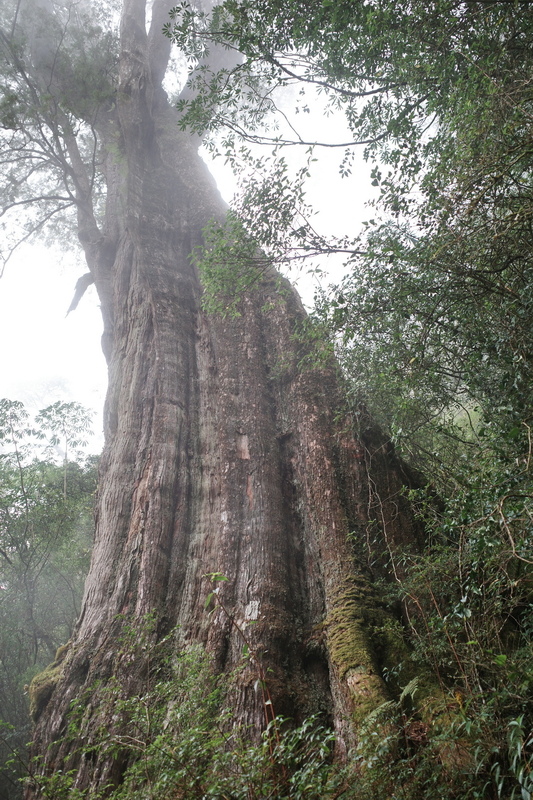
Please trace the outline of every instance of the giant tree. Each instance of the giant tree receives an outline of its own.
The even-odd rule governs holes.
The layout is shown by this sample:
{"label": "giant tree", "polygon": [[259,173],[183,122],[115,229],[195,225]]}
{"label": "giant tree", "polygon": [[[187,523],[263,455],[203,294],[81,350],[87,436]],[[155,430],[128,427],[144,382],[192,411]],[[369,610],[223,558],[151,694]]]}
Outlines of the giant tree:
{"label": "giant tree", "polygon": [[[88,747],[118,719],[101,692],[110,678],[121,679],[124,693],[134,693],[146,676],[153,647],[173,630],[176,651],[189,641],[204,643],[218,671],[230,671],[241,662],[243,628],[257,658],[235,673],[230,696],[236,722],[248,725],[252,736],[265,725],[265,700],[257,673],[259,659],[276,712],[299,718],[318,710],[335,725],[340,753],[356,740],[356,721],[388,695],[379,668],[390,656],[382,607],[371,591],[372,576],[402,569],[395,559],[397,547],[414,545],[419,533],[400,489],[410,478],[362,408],[350,411],[343,403],[336,369],[325,351],[314,351],[301,334],[306,318],[298,297],[286,281],[262,266],[254,291],[242,299],[229,319],[202,310],[202,288],[191,254],[202,242],[205,225],[224,216],[226,209],[198,152],[199,138],[179,131],[177,113],[162,87],[171,47],[161,33],[169,4],[145,0],[125,0],[117,16],[96,4],[39,2],[4,10],[1,36],[6,78],[2,103],[5,212],[26,208],[29,227],[18,235],[39,231],[48,220],[63,218],[75,228],[90,272],[81,283],[95,282],[104,322],[103,347],[110,370],[105,412],[106,443],[100,469],[94,550],[81,615],[67,655],[54,667],[45,703],[38,704],[34,750],[42,755],[44,772],[74,768],[78,789],[117,783],[127,765],[123,759],[93,749],[85,758],[77,743],[65,738],[70,702],[84,696],[83,742]],[[133,661],[117,646],[124,626],[140,626],[150,616],[149,646]],[[222,575],[215,612],[208,618],[203,605],[214,573]],[[27,796],[39,796],[38,781]]]}

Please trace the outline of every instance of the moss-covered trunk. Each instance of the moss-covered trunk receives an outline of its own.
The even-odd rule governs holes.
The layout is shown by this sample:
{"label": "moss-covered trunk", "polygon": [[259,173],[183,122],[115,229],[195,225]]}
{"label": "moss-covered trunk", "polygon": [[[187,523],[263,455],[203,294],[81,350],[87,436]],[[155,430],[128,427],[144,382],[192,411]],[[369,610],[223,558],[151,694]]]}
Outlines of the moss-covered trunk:
{"label": "moss-covered trunk", "polygon": [[[54,668],[52,690],[36,710],[35,752],[43,756],[43,770],[76,769],[78,788],[119,782],[123,765],[108,755],[85,757],[78,742],[64,740],[70,702],[82,696],[87,707],[84,746],[99,728],[114,725],[113,709],[99,703],[97,686],[117,677],[133,692],[141,687],[147,663],[117,658],[123,621],[140,626],[147,613],[157,618],[152,645],[177,625],[176,649],[185,641],[204,642],[219,670],[229,671],[241,661],[242,642],[237,624],[256,618],[247,635],[263,663],[276,712],[301,717],[320,710],[335,723],[341,748],[353,744],[357,718],[387,695],[379,672],[383,642],[374,637],[383,613],[372,592],[368,553],[368,522],[373,520],[372,545],[385,553],[397,545],[416,542],[417,530],[400,490],[405,481],[400,464],[364,416],[355,421],[344,411],[334,365],[300,367],[308,347],[295,335],[306,315],[289,285],[266,277],[240,305],[240,316],[226,320],[206,316],[200,305],[201,287],[190,257],[209,218],[223,216],[224,207],[191,138],[177,132],[175,116],[161,89],[152,38],[145,33],[143,0],[124,0],[120,72],[115,111],[100,125],[107,154],[108,203],[105,229],[97,245],[81,236],[102,302],[109,367],[109,389],[105,412],[106,444],[101,467],[94,552],[81,616],[66,658]],[[233,694],[235,718],[258,732],[265,724],[265,713],[253,666],[240,671]],[[226,576],[219,593],[225,608],[208,617],[203,605],[210,586],[207,574],[216,572]],[[26,798],[40,797],[37,783]]]}

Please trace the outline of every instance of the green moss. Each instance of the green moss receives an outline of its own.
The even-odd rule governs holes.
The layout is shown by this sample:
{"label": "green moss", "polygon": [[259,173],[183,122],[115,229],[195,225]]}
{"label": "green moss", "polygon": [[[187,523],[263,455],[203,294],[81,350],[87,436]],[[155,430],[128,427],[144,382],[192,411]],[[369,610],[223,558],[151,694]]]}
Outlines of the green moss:
{"label": "green moss", "polygon": [[378,673],[372,646],[370,642],[365,618],[366,596],[368,592],[366,582],[345,581],[338,592],[326,621],[328,644],[331,659],[341,679],[345,681],[349,688],[353,703],[355,722],[359,721],[386,698],[384,683]]}
{"label": "green moss", "polygon": [[36,675],[31,682],[29,689],[30,709],[30,714],[33,721],[37,721],[48,703],[59,680],[62,670],[62,664],[70,648],[70,641],[57,649],[54,662],[50,664],[41,672]]}
{"label": "green moss", "polygon": [[57,665],[61,664],[64,660],[71,646],[71,641],[69,641],[65,644],[60,646],[57,650],[55,655],[54,664]]}
{"label": "green moss", "polygon": [[[354,720],[356,727],[365,717],[386,700],[399,697],[405,685],[413,679],[417,680],[417,702],[424,720],[432,719],[435,703],[442,706],[442,692],[430,671],[415,663],[402,625],[380,602],[373,588],[362,575],[345,579],[339,588],[333,606],[328,615],[326,622],[329,652],[339,676],[348,685],[354,708]],[[387,676],[387,685],[383,679],[381,675]]]}

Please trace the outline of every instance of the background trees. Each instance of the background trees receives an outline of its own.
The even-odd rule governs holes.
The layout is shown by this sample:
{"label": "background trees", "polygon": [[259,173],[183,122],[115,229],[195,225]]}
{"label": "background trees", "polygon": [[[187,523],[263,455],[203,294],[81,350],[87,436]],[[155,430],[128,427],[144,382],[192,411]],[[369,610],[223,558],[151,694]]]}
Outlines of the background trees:
{"label": "background trees", "polygon": [[[32,736],[28,704],[28,686],[34,675],[54,660],[57,649],[70,639],[78,612],[92,544],[92,509],[96,478],[95,459],[84,459],[79,450],[81,433],[89,420],[87,413],[75,403],[55,405],[40,412],[33,423],[21,403],[1,400],[0,407],[0,704],[2,769],[0,783],[3,798],[19,797],[22,789],[18,781],[27,768],[26,744]],[[66,441],[55,442],[49,431],[50,420],[67,431]],[[66,444],[72,449],[68,461]],[[72,424],[76,424],[76,434],[72,433]]]}

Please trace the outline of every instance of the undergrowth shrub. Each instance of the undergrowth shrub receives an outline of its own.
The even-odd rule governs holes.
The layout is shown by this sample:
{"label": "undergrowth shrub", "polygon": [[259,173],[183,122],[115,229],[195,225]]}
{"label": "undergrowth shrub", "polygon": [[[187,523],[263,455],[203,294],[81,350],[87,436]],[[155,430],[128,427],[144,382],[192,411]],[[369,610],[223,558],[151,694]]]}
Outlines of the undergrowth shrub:
{"label": "undergrowth shrub", "polygon": [[[294,800],[319,800],[337,795],[345,779],[342,772],[332,764],[334,736],[317,718],[310,718],[298,727],[291,726],[290,721],[279,717],[270,722],[258,742],[252,742],[245,729],[235,724],[224,702],[232,676],[214,676],[209,658],[201,646],[191,644],[172,656],[172,633],[151,654],[143,690],[132,694],[118,678],[90,689],[91,705],[83,695],[72,704],[68,737],[81,742],[85,756],[97,753],[99,757],[115,759],[126,766],[120,786],[109,786],[101,792],[76,789],[74,774],[57,773],[48,777],[34,777],[44,798],[51,800],[146,800],[225,800],[258,800],[262,798],[290,798]],[[126,629],[120,658],[138,657],[145,650],[155,621],[148,618],[142,632]],[[112,725],[88,735],[92,705],[95,695],[112,710]]]}
{"label": "undergrowth shrub", "polygon": [[[359,787],[353,797],[359,800],[378,796],[393,800],[529,800],[533,795],[533,519],[530,447],[523,456],[512,460],[504,449],[505,439],[493,437],[490,448],[478,453],[478,460],[455,464],[453,488],[436,507],[432,491],[417,490],[410,493],[410,500],[420,511],[428,537],[423,553],[395,552],[396,573],[403,576],[395,585],[383,581],[380,587],[383,600],[402,609],[403,624],[410,646],[410,661],[397,664],[392,675],[384,674],[390,685],[404,685],[414,673],[424,679],[409,708],[398,697],[376,710],[362,728],[357,758],[360,770]],[[436,691],[427,692],[428,673]]]}

